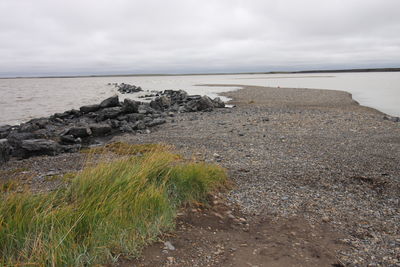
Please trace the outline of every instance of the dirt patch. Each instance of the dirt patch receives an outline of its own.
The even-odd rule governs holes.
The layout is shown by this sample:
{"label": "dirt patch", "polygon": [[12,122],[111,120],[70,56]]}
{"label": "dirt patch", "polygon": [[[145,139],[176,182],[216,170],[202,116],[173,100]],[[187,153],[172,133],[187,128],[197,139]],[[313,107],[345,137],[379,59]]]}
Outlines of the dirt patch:
{"label": "dirt patch", "polygon": [[339,241],[343,236],[331,230],[329,224],[312,225],[300,217],[283,218],[267,217],[245,218],[237,207],[230,206],[224,201],[218,198],[211,207],[187,208],[181,212],[177,224],[177,231],[170,235],[161,236],[160,241],[146,248],[141,258],[136,261],[123,260],[117,265],[122,267],[131,266],[145,267],[156,266],[284,266],[341,266],[340,261],[336,258],[335,251],[346,246]]}

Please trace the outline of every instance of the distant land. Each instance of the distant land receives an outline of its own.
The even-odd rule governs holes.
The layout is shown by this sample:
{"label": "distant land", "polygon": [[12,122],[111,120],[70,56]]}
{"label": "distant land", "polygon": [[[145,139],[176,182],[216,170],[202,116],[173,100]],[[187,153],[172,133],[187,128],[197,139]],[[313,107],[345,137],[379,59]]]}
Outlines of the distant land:
{"label": "distant land", "polygon": [[400,68],[362,68],[358,69],[344,69],[322,70],[314,70],[292,71],[281,71],[259,72],[241,72],[223,73],[225,72],[217,73],[197,73],[175,74],[160,74],[156,73],[150,74],[108,74],[94,75],[65,75],[43,76],[36,76],[30,77],[26,76],[16,77],[0,77],[0,79],[23,79],[46,78],[74,78],[97,77],[135,77],[158,76],[181,76],[220,75],[232,75],[255,74],[296,74],[319,73],[344,73],[367,72],[400,72]]}

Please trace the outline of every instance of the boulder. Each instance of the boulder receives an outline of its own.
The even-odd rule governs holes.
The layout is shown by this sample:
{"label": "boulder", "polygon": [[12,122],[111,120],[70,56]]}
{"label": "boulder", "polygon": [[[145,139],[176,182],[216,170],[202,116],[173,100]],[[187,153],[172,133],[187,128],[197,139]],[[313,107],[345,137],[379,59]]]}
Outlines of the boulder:
{"label": "boulder", "polygon": [[82,138],[90,136],[92,133],[90,128],[83,126],[75,126],[77,127],[73,127],[69,129],[68,129],[65,135],[71,135],[75,137],[79,137]]}
{"label": "boulder", "polygon": [[108,98],[104,100],[100,103],[100,108],[106,108],[115,107],[119,106],[119,99],[117,95],[115,96],[113,96]]}
{"label": "boulder", "polygon": [[99,104],[95,104],[93,105],[88,105],[82,106],[81,105],[80,110],[82,113],[86,113],[95,112],[100,109],[100,105]]}
{"label": "boulder", "polygon": [[21,149],[24,150],[24,157],[32,156],[37,155],[54,155],[58,154],[61,150],[61,148],[55,141],[46,139],[33,139],[29,140],[23,140],[21,144]]}
{"label": "boulder", "polygon": [[138,112],[139,104],[141,103],[130,99],[124,99],[124,101],[122,105],[122,112],[125,113],[136,113]]}
{"label": "boulder", "polygon": [[2,164],[6,162],[10,159],[11,151],[12,149],[7,139],[0,139],[0,164]]}
{"label": "boulder", "polygon": [[96,114],[98,114],[96,120],[98,121],[102,121],[108,119],[113,119],[118,117],[122,112],[122,108],[120,107],[112,107],[108,108],[105,108],[101,110]]}
{"label": "boulder", "polygon": [[89,126],[93,136],[104,136],[110,133],[112,129],[110,125],[106,124],[93,124]]}

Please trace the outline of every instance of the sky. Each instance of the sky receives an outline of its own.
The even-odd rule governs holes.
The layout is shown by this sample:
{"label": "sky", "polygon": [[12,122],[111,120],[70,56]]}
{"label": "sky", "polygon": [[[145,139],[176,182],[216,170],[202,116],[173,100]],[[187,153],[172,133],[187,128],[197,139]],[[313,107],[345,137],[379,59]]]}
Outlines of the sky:
{"label": "sky", "polygon": [[148,73],[200,73],[223,72],[259,72],[289,70],[390,67],[400,67],[400,0],[394,0],[222,0],[13,0],[0,0],[0,76],[22,76]]}

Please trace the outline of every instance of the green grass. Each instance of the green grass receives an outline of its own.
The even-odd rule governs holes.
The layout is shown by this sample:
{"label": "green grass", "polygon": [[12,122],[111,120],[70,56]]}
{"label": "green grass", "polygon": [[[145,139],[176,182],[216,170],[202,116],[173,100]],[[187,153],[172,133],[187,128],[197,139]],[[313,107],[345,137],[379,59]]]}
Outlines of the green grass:
{"label": "green grass", "polygon": [[179,160],[176,155],[166,151],[155,151],[136,157],[130,156],[110,162],[105,162],[86,168],[71,180],[66,188],[45,194],[19,193],[9,193],[0,195],[0,266],[76,266],[87,266],[112,262],[123,256],[124,258],[137,257],[145,245],[155,241],[161,233],[173,229],[177,211],[180,206],[191,203],[205,201],[208,195],[225,187],[227,180],[225,170],[215,165]]}

